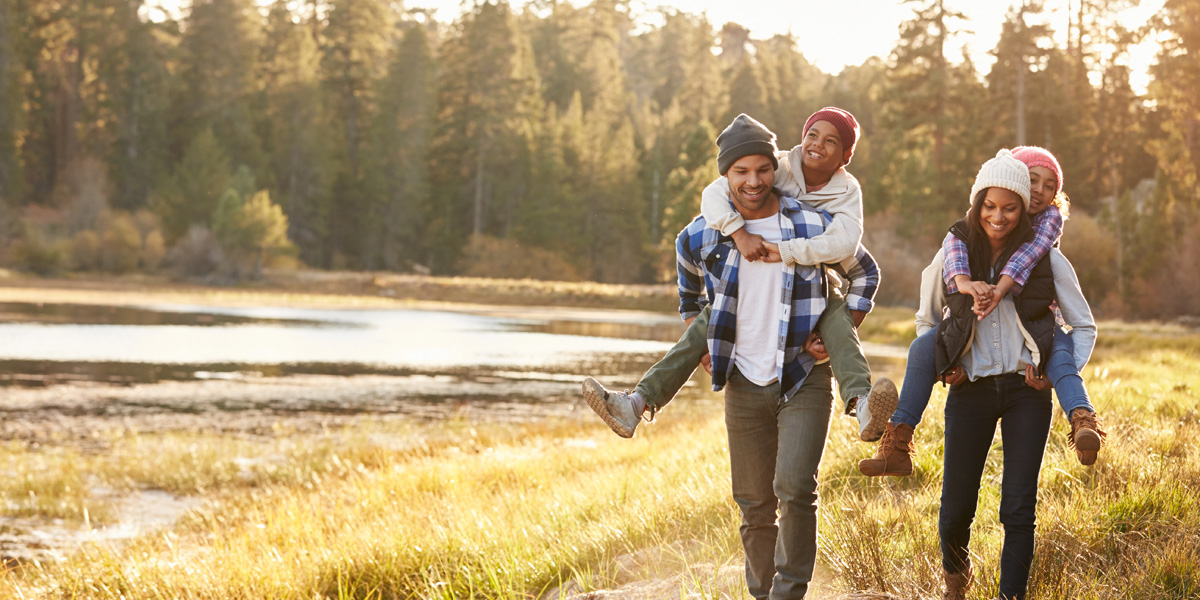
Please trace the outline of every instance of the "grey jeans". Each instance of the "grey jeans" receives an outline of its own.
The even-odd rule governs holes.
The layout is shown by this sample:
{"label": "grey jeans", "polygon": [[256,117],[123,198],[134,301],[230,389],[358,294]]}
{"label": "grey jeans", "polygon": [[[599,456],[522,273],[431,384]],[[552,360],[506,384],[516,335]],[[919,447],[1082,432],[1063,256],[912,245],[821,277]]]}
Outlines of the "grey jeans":
{"label": "grey jeans", "polygon": [[815,564],[817,535],[817,472],[827,437],[833,400],[830,365],[825,364],[814,367],[795,396],[789,402],[783,402],[779,384],[759,386],[749,381],[735,369],[725,389],[725,414],[730,452],[733,496],[742,513],[740,532],[746,556],[746,580],[753,598],[797,599],[805,597]]}

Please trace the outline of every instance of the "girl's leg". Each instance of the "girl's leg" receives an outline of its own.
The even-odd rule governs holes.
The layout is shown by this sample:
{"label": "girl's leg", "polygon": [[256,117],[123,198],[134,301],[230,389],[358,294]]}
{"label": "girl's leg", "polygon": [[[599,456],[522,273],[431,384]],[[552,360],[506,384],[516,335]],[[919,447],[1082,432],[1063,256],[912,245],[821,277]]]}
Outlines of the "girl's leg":
{"label": "girl's leg", "polygon": [[1052,349],[1046,365],[1046,374],[1052,384],[1060,406],[1069,419],[1072,411],[1077,408],[1084,408],[1090,412],[1095,412],[1080,374],[1076,368],[1073,339],[1071,335],[1060,329],[1055,331]]}
{"label": "girl's leg", "polygon": [[936,327],[918,337],[910,346],[904,380],[900,391],[898,406],[890,420],[894,425],[906,424],[914,428],[919,424],[930,399],[933,387],[937,381],[935,359]]}

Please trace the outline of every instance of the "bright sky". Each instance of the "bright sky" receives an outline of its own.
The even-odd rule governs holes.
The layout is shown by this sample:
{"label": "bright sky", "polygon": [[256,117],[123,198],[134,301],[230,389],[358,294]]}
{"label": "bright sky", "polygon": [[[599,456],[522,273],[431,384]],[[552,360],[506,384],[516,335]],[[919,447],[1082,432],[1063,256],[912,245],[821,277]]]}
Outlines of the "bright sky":
{"label": "bright sky", "polygon": [[[692,13],[705,13],[717,29],[730,20],[747,27],[755,40],[790,31],[797,36],[799,49],[806,58],[828,73],[837,74],[846,66],[860,64],[872,56],[887,57],[898,38],[899,24],[912,15],[912,7],[903,5],[899,0],[828,0],[817,2],[805,0],[634,0],[635,11],[644,12],[659,6],[674,7]],[[1006,14],[1013,1],[995,0],[947,0],[948,8],[962,12],[970,20],[960,25],[966,31],[957,44],[967,46],[978,69],[985,74],[994,60],[986,53],[994,48]],[[1143,93],[1148,82],[1147,66],[1153,63],[1157,44],[1148,41],[1135,49],[1129,61],[1134,71],[1132,83],[1135,90]],[[1068,1],[1077,10],[1079,0],[1046,0],[1046,11],[1041,18],[1049,22],[1060,41],[1064,40],[1068,24]],[[436,18],[444,22],[451,21],[460,14],[461,0],[405,0],[405,6],[437,9]],[[1163,6],[1164,0],[1142,0],[1138,8],[1127,11],[1121,20],[1130,28],[1142,25]],[[954,61],[961,55],[961,49],[951,49],[947,55]],[[514,6],[523,5],[522,0],[512,0]]]}
{"label": "bright sky", "polygon": [[[846,66],[860,64],[872,56],[886,57],[897,42],[899,24],[912,14],[912,8],[896,0],[750,0],[633,0],[635,12],[645,13],[659,6],[673,7],[692,13],[705,13],[716,29],[731,20],[747,27],[754,39],[764,39],[778,33],[796,34],[800,52],[824,71],[836,75]],[[967,48],[980,72],[985,74],[994,60],[987,54],[995,45],[1008,8],[1017,0],[947,0],[947,6],[966,15],[970,21],[963,23],[957,46]],[[1154,60],[1157,42],[1150,40],[1133,49],[1128,61],[1134,73],[1130,81],[1137,92],[1144,92],[1149,80],[1148,67]],[[1068,26],[1068,3],[1077,10],[1079,0],[1046,0],[1046,11],[1041,18],[1049,22],[1062,46]],[[402,0],[406,8],[431,8],[440,22],[451,22],[460,14],[463,0]],[[1143,24],[1163,6],[1165,0],[1141,0],[1139,7],[1126,11],[1121,20],[1127,27],[1134,28]],[[179,6],[187,4],[187,0],[147,0],[148,6],[160,6],[173,15],[180,16]],[[958,47],[949,50],[948,57],[954,61],[962,54]],[[510,0],[514,6],[523,6],[526,0]],[[572,0],[578,5],[587,0]],[[266,5],[270,0],[257,0]]]}

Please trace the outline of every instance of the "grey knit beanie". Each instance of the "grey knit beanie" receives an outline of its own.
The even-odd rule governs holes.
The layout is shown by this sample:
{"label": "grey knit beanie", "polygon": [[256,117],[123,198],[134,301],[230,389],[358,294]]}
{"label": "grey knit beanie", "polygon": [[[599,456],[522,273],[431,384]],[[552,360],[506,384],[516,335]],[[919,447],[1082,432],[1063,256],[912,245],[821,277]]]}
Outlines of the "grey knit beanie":
{"label": "grey knit beanie", "polygon": [[1007,149],[1001,149],[995,157],[985,162],[976,176],[969,199],[972,204],[980,191],[992,187],[998,187],[1010,190],[1020,196],[1027,211],[1030,203],[1030,179],[1028,167],[1021,161],[1014,157],[1011,151]]}
{"label": "grey knit beanie", "polygon": [[775,144],[775,134],[753,118],[743,113],[738,115],[715,139],[719,150],[717,159],[719,174],[724,176],[730,167],[742,157],[758,154],[768,156],[777,171],[778,161],[775,155],[777,148]]}

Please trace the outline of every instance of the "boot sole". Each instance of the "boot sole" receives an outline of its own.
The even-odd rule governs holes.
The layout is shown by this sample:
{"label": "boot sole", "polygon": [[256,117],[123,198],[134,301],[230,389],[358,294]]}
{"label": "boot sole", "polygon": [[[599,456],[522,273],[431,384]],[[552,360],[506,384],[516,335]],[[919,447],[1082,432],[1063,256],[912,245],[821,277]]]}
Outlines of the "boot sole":
{"label": "boot sole", "polygon": [[582,385],[583,397],[591,409],[618,435],[624,438],[632,438],[635,431],[626,427],[609,412],[608,407],[605,388],[594,379],[589,377],[584,380]]}
{"label": "boot sole", "polygon": [[907,472],[889,471],[886,468],[882,470],[871,467],[864,467],[863,462],[867,461],[860,461],[858,468],[861,474],[869,477],[892,476],[902,477],[905,476],[910,476],[912,473],[911,467]]}
{"label": "boot sole", "polygon": [[880,377],[871,388],[867,401],[867,410],[869,417],[868,423],[860,432],[860,440],[868,442],[878,441],[882,436],[889,419],[894,413],[898,405],[898,393],[894,384],[889,378]]}
{"label": "boot sole", "polygon": [[1083,466],[1090,466],[1094,464],[1097,458],[1098,451],[1101,446],[1101,439],[1097,433],[1090,429],[1080,429],[1076,434],[1074,439],[1077,456]]}

